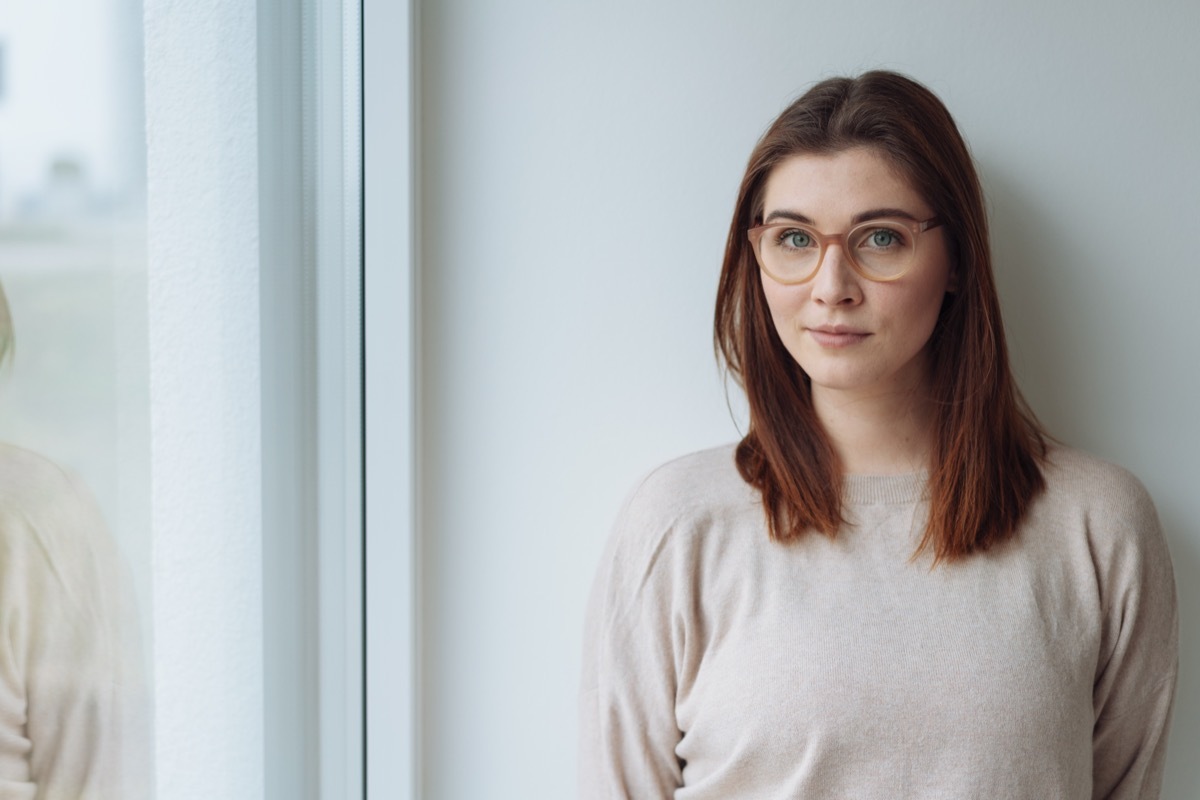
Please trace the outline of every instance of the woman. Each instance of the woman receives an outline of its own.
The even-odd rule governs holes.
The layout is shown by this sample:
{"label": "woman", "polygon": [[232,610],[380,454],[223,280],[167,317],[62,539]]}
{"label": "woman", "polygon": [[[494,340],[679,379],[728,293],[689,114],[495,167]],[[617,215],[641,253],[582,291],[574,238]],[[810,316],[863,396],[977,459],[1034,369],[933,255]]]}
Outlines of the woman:
{"label": "woman", "polygon": [[[136,612],[120,555],[87,488],[77,478],[38,454],[0,441],[0,659],[0,800],[134,800],[150,796],[147,707]],[[12,327],[7,302],[0,288],[0,364],[12,348]]]}
{"label": "woman", "polygon": [[1177,666],[1177,624],[1171,564],[1152,504],[1133,475],[1048,440],[1012,384],[992,274],[983,197],[970,155],[945,106],[923,86],[892,72],[820,82],[781,114],[757,144],[739,191],[718,291],[715,332],[718,351],[747,394],[751,424],[740,444],[679,458],[647,476],[626,501],[589,600],[581,697],[581,791],[588,798],[1147,798],[1159,793]]}

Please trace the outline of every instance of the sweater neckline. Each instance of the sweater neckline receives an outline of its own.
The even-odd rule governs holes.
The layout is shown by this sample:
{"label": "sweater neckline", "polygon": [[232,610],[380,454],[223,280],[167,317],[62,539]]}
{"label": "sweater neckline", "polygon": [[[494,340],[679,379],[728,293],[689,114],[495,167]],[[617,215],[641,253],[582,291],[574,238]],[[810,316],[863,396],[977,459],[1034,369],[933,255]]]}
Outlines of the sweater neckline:
{"label": "sweater neckline", "polygon": [[868,475],[852,474],[844,476],[843,491],[843,500],[847,505],[905,504],[917,502],[925,497],[929,471],[923,470],[918,472],[895,475]]}

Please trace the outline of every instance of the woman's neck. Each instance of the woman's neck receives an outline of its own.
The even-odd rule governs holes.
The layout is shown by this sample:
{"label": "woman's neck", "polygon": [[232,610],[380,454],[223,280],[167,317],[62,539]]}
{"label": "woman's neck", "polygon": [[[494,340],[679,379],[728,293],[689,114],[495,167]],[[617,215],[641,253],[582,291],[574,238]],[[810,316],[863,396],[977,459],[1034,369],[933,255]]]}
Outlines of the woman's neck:
{"label": "woman's neck", "polygon": [[910,473],[928,468],[934,439],[934,410],[927,392],[920,390],[892,391],[878,393],[837,391],[814,386],[812,397],[817,416],[832,441],[844,472],[848,474],[881,475]]}

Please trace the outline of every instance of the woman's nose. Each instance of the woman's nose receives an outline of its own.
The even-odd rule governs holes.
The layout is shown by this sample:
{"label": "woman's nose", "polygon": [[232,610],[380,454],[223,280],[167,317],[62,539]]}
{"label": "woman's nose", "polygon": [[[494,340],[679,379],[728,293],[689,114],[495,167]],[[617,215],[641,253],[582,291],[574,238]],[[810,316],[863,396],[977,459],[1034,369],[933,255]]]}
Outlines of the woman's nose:
{"label": "woman's nose", "polygon": [[815,301],[828,306],[851,305],[856,304],[862,300],[860,277],[847,259],[842,245],[838,243],[827,247],[818,266],[817,272],[812,279],[811,297]]}

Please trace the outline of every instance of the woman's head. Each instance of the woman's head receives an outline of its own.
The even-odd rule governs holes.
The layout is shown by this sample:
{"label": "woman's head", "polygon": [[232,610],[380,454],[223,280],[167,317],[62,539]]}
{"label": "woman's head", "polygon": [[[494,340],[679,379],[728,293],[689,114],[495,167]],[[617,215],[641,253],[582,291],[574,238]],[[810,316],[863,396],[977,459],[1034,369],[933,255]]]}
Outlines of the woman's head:
{"label": "woman's head", "polygon": [[[810,381],[775,329],[761,271],[747,232],[764,223],[764,203],[771,178],[802,156],[827,156],[866,151],[881,160],[923,201],[922,208],[940,223],[936,235],[947,253],[953,278],[939,308],[923,355],[927,359],[926,388],[937,418],[932,468],[934,485],[951,480],[946,472],[987,451],[1017,458],[1016,472],[1029,477],[1032,462],[1025,456],[1041,446],[1040,432],[1021,402],[1010,377],[992,269],[984,201],[972,158],[949,112],[930,90],[903,75],[879,71],[819,82],[779,115],[754,148],[741,184],[728,237],[716,308],[715,339],[720,356],[747,392],[751,428],[738,453],[739,465],[746,480],[762,488],[775,537],[784,538],[810,527],[832,534],[840,524],[840,471],[831,446],[813,412]],[[939,557],[954,557],[1008,535],[1015,524],[1014,510],[1022,511],[1035,481],[1020,479],[1016,499],[1006,494],[973,523],[966,518],[966,539],[943,546],[938,541],[949,522],[932,514],[930,526]],[[986,477],[975,462],[968,465],[971,497],[987,504],[1006,477],[998,473]],[[961,516],[963,496],[953,497],[948,483],[943,487],[947,512]]]}
{"label": "woman's head", "polygon": [[946,352],[945,343],[962,340],[971,321],[979,327],[970,338],[981,344],[982,328],[999,319],[988,245],[986,210],[971,156],[948,110],[927,88],[908,78],[891,72],[870,72],[855,78],[834,78],[815,85],[777,117],[754,149],[740,188],[729,236],[719,299],[717,343],[730,368],[743,384],[756,381],[757,376],[746,372],[746,347],[784,357],[773,334],[762,293],[759,269],[746,232],[761,223],[767,181],[779,166],[798,154],[834,154],[865,146],[887,161],[925,201],[941,221],[956,276],[956,292],[948,297],[930,347],[938,360],[970,357],[978,361],[990,361],[990,353]]}

